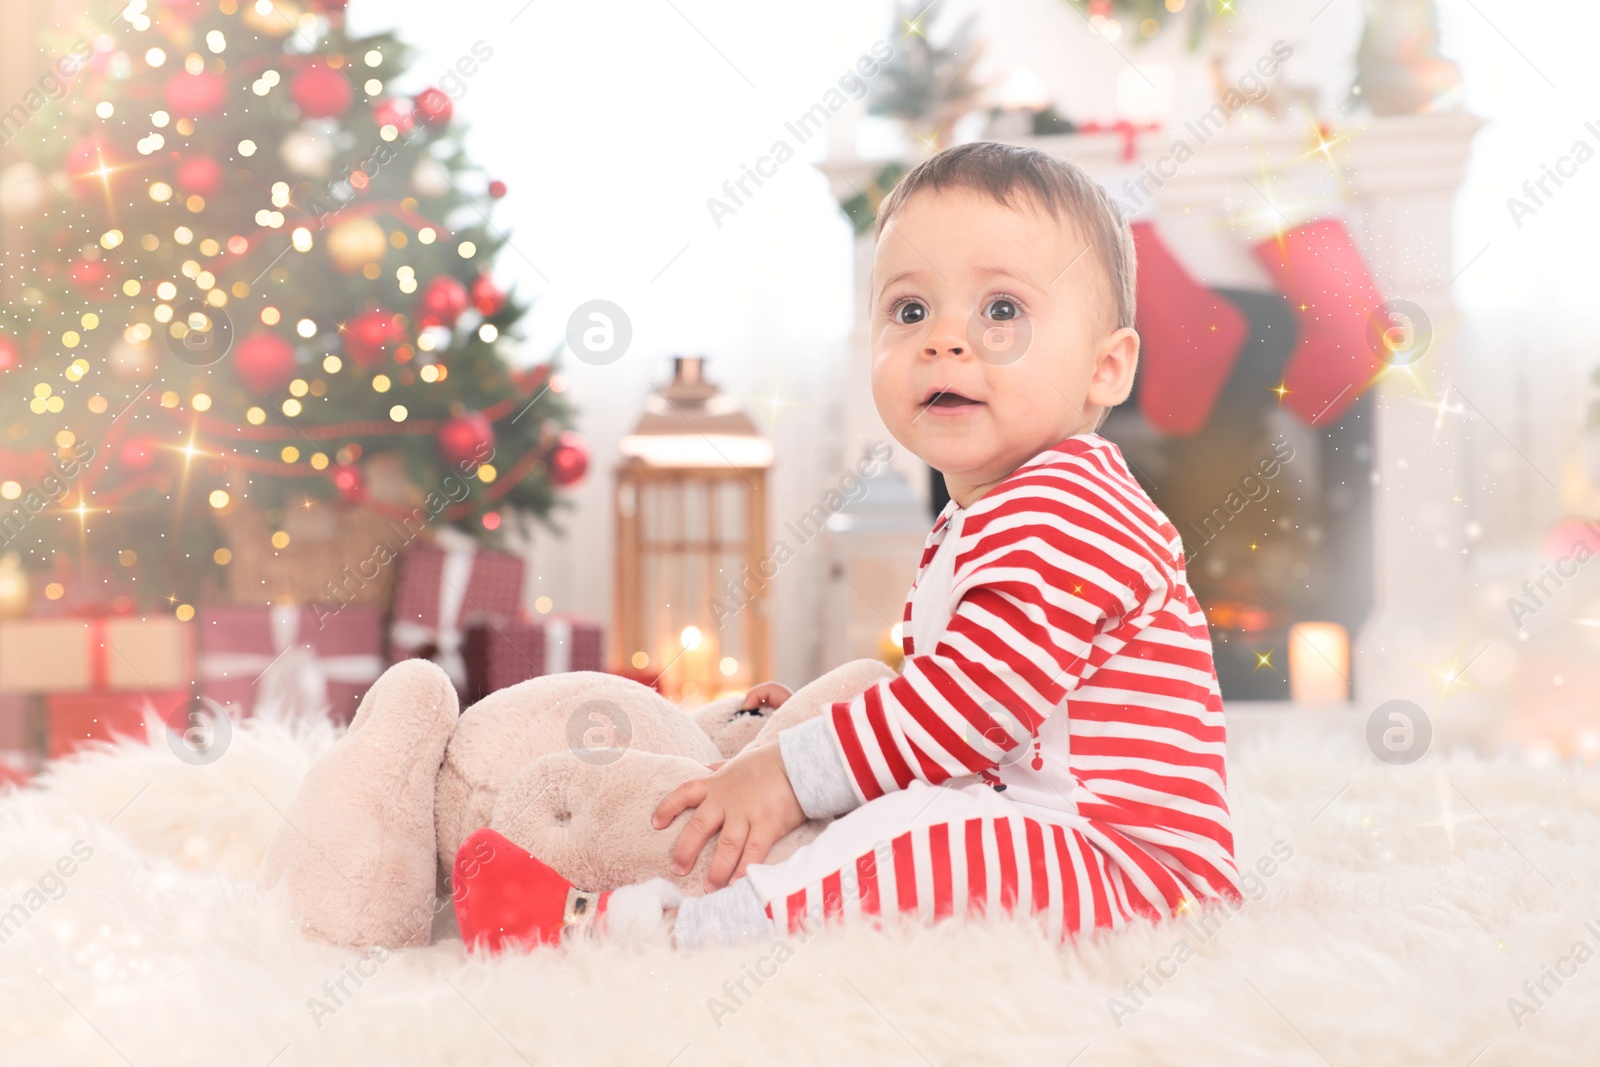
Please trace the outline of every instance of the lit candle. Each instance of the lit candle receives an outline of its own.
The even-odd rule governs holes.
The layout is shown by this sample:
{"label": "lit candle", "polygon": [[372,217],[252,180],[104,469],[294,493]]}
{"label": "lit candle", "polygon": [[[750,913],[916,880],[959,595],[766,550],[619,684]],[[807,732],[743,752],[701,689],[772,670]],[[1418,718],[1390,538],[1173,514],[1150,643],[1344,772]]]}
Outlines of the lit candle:
{"label": "lit candle", "polygon": [[1342,704],[1349,700],[1349,648],[1347,632],[1343,626],[1328,622],[1303,622],[1290,626],[1288,660],[1291,699],[1296,703],[1310,705]]}

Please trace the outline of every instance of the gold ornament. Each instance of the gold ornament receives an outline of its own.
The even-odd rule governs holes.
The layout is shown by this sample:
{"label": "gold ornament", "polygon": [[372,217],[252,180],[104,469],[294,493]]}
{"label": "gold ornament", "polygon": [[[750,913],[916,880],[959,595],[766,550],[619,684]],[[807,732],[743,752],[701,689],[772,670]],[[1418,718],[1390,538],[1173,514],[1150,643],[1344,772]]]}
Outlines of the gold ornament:
{"label": "gold ornament", "polygon": [[155,356],[148,343],[133,344],[124,339],[114,344],[109,353],[109,360],[114,375],[124,380],[137,380],[149,377],[154,370]]}
{"label": "gold ornament", "polygon": [[382,258],[388,247],[387,237],[382,227],[370,218],[357,218],[338,223],[329,234],[327,247],[337,269],[346,274],[356,273],[366,266]]}
{"label": "gold ornament", "polygon": [[36,165],[23,161],[11,165],[0,172],[0,217],[19,220],[35,211],[44,203],[48,188]]}
{"label": "gold ornament", "polygon": [[291,0],[277,0],[264,11],[259,10],[253,0],[244,0],[241,18],[251,29],[274,38],[280,38],[295,30],[297,21],[302,13],[302,5],[295,3]]}
{"label": "gold ornament", "polygon": [[14,551],[0,558],[0,617],[9,618],[21,617],[28,612],[30,579],[21,566],[20,558]]}

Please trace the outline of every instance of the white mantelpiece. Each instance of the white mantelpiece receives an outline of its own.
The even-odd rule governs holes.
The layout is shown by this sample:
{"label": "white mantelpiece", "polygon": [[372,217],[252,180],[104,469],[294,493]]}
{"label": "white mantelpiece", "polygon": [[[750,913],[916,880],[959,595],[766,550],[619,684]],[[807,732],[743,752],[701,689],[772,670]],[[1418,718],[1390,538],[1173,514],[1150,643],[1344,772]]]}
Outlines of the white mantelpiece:
{"label": "white mantelpiece", "polygon": [[[1104,133],[1013,139],[1077,161],[1123,203],[1131,202],[1125,182],[1172,154],[1180,137],[1195,151],[1154,193],[1147,209],[1176,254],[1205,285],[1273,289],[1248,249],[1275,226],[1288,226],[1329,213],[1344,220],[1384,296],[1420,304],[1437,328],[1456,318],[1449,285],[1458,268],[1452,236],[1454,199],[1479,120],[1462,112],[1373,118],[1363,125],[1331,129],[1329,154],[1317,151],[1315,129],[1302,118],[1278,121],[1247,110],[1203,142],[1184,126],[1140,134],[1132,160],[1123,161],[1123,137]],[[1463,482],[1454,424],[1436,428],[1436,414],[1421,402],[1425,395],[1438,399],[1448,386],[1454,354],[1450,331],[1435,329],[1433,347],[1408,375],[1391,374],[1376,386],[1374,517],[1376,601],[1373,617],[1354,641],[1357,701],[1364,704],[1397,697],[1429,703],[1435,693],[1416,667],[1417,649],[1407,647],[1408,635],[1463,604],[1468,594],[1467,558],[1455,544],[1442,544],[1433,512]],[[871,234],[856,240],[856,319],[845,391],[844,456],[855,456],[888,435],[871,401],[868,371],[868,280],[872,251]],[[820,165],[840,200],[864,188],[885,160],[833,160]],[[917,458],[897,448],[896,461],[922,494],[928,492]]]}

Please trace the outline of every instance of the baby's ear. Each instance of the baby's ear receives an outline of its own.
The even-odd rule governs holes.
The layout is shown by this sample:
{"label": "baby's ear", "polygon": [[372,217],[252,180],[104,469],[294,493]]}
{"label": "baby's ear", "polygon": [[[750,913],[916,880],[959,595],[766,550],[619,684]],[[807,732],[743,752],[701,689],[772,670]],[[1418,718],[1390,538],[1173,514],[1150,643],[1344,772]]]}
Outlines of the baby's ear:
{"label": "baby's ear", "polygon": [[1141,339],[1133,327],[1122,327],[1103,338],[1096,348],[1096,362],[1086,398],[1087,403],[1110,409],[1124,402],[1131,393],[1137,367]]}

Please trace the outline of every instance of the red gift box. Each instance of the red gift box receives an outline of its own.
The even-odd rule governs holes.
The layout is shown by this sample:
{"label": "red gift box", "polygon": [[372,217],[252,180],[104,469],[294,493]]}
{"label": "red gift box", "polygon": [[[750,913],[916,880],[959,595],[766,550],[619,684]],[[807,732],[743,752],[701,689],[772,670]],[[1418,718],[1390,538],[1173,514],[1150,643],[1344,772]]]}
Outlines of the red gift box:
{"label": "red gift box", "polygon": [[259,703],[269,703],[287,713],[316,714],[325,712],[340,723],[352,719],[361,697],[382,672],[383,611],[373,606],[308,604],[264,607],[214,607],[200,610],[198,671],[201,693],[238,716],[249,715]]}
{"label": "red gift box", "polygon": [[37,728],[36,702],[34,697],[21,694],[0,694],[0,752],[33,756],[40,750]]}
{"label": "red gift box", "polygon": [[46,696],[47,755],[52,759],[63,756],[92,740],[108,741],[119,735],[130,736],[142,741],[148,737],[146,723],[151,720],[163,726],[173,712],[186,706],[192,697],[187,689],[170,690],[54,693]]}
{"label": "red gift box", "polygon": [[469,547],[448,548],[421,546],[409,550],[402,559],[395,589],[389,663],[424,654],[440,663],[461,691],[469,684],[461,652],[466,630],[474,624],[512,619],[520,615],[525,565],[521,556]]}
{"label": "red gift box", "polygon": [[509,619],[473,625],[467,630],[462,649],[468,680],[463,697],[469,705],[502,688],[530,678],[571,671],[602,671],[602,633],[599,624],[577,617],[545,616],[534,620]]}

